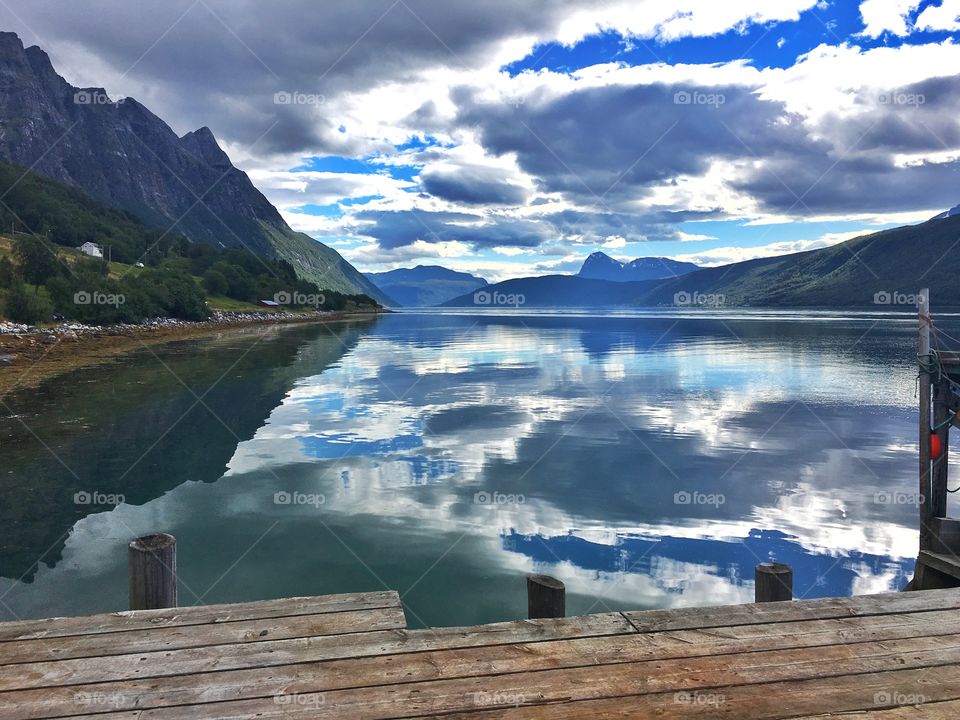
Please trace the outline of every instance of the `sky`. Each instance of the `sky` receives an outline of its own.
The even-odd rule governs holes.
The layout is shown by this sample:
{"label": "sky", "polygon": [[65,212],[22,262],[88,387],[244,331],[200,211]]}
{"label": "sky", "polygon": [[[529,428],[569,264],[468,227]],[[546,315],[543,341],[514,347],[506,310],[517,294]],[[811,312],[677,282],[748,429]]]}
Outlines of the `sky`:
{"label": "sky", "polygon": [[0,27],[47,51],[60,74],[79,87],[104,87],[112,97],[136,97],[180,134],[208,125],[233,160],[280,210],[290,225],[335,248],[362,271],[376,272],[419,264],[438,264],[497,280],[527,275],[576,272],[588,254],[599,250],[620,259],[659,255],[709,265],[821,247],[884,228],[920,222],[960,202],[960,0],[472,0],[358,0],[350,2],[227,0],[0,0]]}

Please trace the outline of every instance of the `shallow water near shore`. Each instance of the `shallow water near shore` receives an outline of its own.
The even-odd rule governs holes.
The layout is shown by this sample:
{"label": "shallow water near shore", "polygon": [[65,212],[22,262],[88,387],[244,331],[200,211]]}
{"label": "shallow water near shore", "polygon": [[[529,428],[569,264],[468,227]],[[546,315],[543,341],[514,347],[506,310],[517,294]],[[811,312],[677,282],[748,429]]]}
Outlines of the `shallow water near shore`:
{"label": "shallow water near shore", "polygon": [[[181,605],[385,589],[400,591],[411,626],[471,624],[526,616],[524,573],[542,571],[566,582],[568,614],[750,601],[755,563],[771,559],[793,565],[797,598],[898,590],[910,579],[916,550],[916,478],[915,319],[909,314],[747,311],[706,313],[533,311],[473,313],[404,312],[357,325],[292,327],[147,347],[96,368],[67,373],[32,389],[5,396],[0,411],[0,619],[109,612],[126,608],[126,543],[133,536],[161,530],[177,536]],[[941,327],[959,336],[960,321],[945,317]]]}

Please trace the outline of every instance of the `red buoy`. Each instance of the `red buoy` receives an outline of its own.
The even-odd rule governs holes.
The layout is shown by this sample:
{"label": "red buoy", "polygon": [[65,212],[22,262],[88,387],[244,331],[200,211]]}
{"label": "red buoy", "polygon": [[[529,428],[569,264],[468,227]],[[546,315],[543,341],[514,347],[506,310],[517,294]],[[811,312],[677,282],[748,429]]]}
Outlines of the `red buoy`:
{"label": "red buoy", "polygon": [[930,455],[931,459],[935,460],[940,457],[942,450],[942,445],[940,437],[934,433],[930,437]]}

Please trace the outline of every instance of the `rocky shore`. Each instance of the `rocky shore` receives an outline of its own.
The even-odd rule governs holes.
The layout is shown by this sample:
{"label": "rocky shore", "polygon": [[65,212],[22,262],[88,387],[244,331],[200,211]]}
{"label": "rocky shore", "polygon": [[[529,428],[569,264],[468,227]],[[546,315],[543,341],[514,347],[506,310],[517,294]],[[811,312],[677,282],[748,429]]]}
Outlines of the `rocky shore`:
{"label": "rocky shore", "polygon": [[171,341],[201,338],[219,331],[245,327],[308,323],[324,323],[368,319],[379,314],[371,312],[237,312],[215,311],[209,320],[196,322],[165,318],[152,319],[139,324],[121,324],[106,326],[90,326],[70,321],[40,328],[0,320],[0,396],[14,389],[33,386],[45,379],[69,370],[97,363],[144,346]]}

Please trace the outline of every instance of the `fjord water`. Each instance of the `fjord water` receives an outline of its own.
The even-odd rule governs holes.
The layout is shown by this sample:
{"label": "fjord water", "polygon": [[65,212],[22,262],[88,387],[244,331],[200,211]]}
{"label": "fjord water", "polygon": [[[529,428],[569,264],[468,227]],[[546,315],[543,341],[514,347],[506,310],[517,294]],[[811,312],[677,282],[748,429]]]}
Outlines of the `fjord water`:
{"label": "fjord water", "polygon": [[910,578],[916,549],[916,480],[915,321],[910,315],[798,312],[591,313],[506,311],[499,314],[421,312],[390,315],[367,323],[251,330],[143,350],[96,368],[80,370],[5,397],[0,420],[0,619],[116,611],[126,608],[126,542],[133,536],[163,530],[178,537],[181,605],[370,590],[398,589],[412,626],[467,624],[525,617],[525,572],[554,574],[568,585],[567,613],[750,601],[754,564],[769,559],[792,564],[798,598],[898,590]]}

